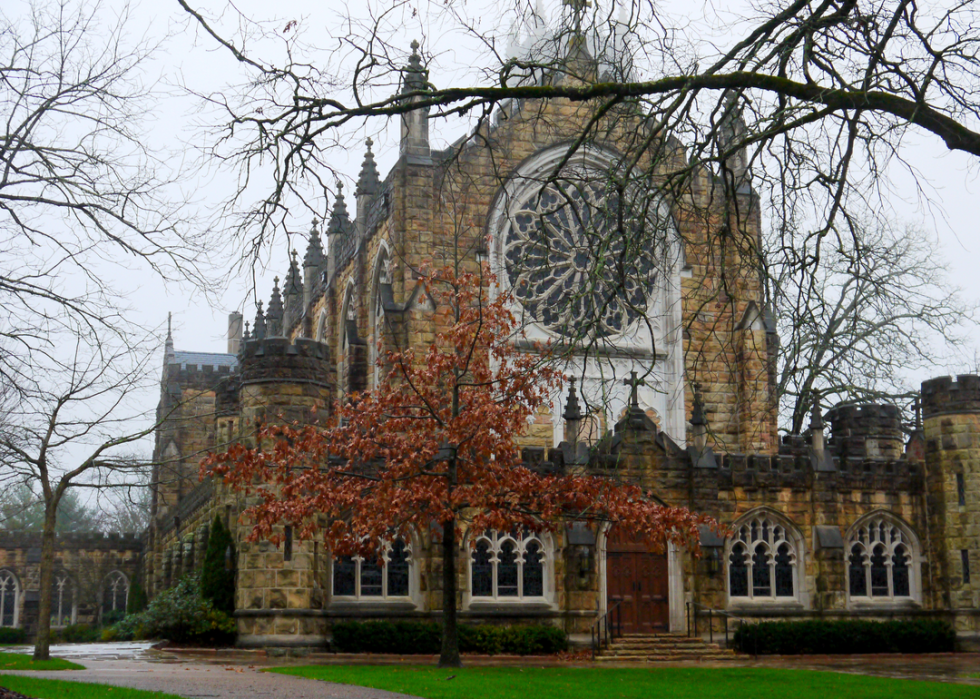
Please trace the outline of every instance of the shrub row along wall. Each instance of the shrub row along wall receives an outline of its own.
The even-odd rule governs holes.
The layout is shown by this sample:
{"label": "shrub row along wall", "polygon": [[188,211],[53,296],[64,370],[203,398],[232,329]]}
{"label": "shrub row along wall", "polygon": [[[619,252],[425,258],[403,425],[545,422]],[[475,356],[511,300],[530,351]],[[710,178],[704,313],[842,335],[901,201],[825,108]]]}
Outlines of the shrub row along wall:
{"label": "shrub row along wall", "polygon": [[[433,622],[378,622],[343,622],[332,625],[333,640],[331,648],[337,652],[360,653],[381,653],[405,655],[418,654],[439,654],[441,647],[441,625]],[[458,630],[460,651],[466,653],[528,655],[553,654],[567,649],[567,638],[564,632],[555,626],[460,626]]]}
{"label": "shrub row along wall", "polygon": [[791,622],[764,622],[741,626],[734,634],[733,642],[736,649],[744,653],[789,655],[812,654],[927,653],[950,652],[955,651],[956,635],[952,626],[945,621],[921,619],[909,621],[888,621],[882,622],[855,620],[828,621],[814,620]]}

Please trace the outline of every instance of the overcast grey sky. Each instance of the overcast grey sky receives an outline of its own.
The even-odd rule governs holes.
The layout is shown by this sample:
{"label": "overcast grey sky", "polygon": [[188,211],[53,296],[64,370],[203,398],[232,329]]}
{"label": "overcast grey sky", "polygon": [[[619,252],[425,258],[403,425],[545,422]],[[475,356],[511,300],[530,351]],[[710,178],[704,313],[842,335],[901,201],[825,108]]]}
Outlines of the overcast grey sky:
{"label": "overcast grey sky", "polygon": [[[963,154],[950,155],[935,137],[913,133],[902,154],[920,173],[929,201],[922,200],[914,179],[897,166],[892,168],[894,187],[886,205],[893,207],[898,219],[918,222],[935,234],[937,251],[950,265],[950,282],[961,287],[969,300],[980,298],[980,238],[977,227],[978,164]],[[176,84],[185,84],[204,93],[241,82],[243,77],[233,59],[192,24],[175,0],[136,3],[134,29],[161,36],[171,33],[154,65],[164,80],[175,86],[155,117],[154,133],[159,142],[190,162],[196,146],[207,146],[210,136],[200,127],[214,115],[199,112],[193,98],[182,96]],[[142,274],[125,280],[125,272],[113,271],[126,286],[136,287],[129,298],[145,324],[163,326],[168,312],[173,312],[175,341],[178,349],[223,353],[228,311],[243,310],[248,321],[254,316],[251,275],[244,274],[232,283],[215,305],[186,287],[165,287],[156,279]],[[442,19],[440,2],[402,3],[391,16],[389,24],[406,46],[417,36],[434,58],[430,80],[440,86],[462,81],[482,61],[477,44]],[[361,19],[394,6],[391,2],[283,0],[273,3],[245,0],[235,6],[253,20],[268,20],[274,28],[296,19],[306,41],[326,50],[314,60],[336,60],[327,52],[346,32],[345,22],[352,12]],[[732,18],[738,16],[739,6],[724,2],[718,12],[711,3],[670,1],[657,4],[662,12],[674,15],[688,34],[708,43],[713,38],[730,41]],[[335,164],[352,182],[361,161],[364,135],[373,135],[382,177],[395,160],[397,131],[389,124],[379,123],[351,138],[349,154],[336,150]],[[185,187],[206,214],[218,209],[230,192],[231,173],[210,168],[198,170]],[[274,275],[283,276],[288,263],[287,242],[281,238],[265,259],[254,280],[260,298],[267,301]],[[502,37],[510,29],[489,9],[501,6],[485,0],[467,4],[464,10],[474,23]],[[194,0],[191,4],[210,16],[219,17],[215,26],[233,36],[240,25],[224,0]],[[445,144],[460,136],[461,124],[432,124],[433,140]],[[308,214],[294,221],[295,232],[305,233],[310,225]],[[104,11],[109,18],[118,0],[103,0]],[[5,13],[25,4],[23,0],[7,0]],[[934,375],[968,366],[936,367]],[[228,268],[228,259],[219,262],[215,274]],[[550,13],[557,11],[558,1],[545,3]],[[301,255],[306,241],[297,240]],[[915,382],[929,377],[925,375],[912,377]],[[980,331],[975,344],[980,349]]]}

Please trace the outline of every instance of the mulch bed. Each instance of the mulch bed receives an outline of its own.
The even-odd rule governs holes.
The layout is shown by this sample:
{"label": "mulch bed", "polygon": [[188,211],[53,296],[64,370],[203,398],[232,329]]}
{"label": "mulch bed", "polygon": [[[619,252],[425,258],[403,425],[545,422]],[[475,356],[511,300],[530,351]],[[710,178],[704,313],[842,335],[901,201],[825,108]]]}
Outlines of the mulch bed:
{"label": "mulch bed", "polygon": [[0,687],[0,699],[31,699],[31,698],[19,693],[14,692],[3,687]]}

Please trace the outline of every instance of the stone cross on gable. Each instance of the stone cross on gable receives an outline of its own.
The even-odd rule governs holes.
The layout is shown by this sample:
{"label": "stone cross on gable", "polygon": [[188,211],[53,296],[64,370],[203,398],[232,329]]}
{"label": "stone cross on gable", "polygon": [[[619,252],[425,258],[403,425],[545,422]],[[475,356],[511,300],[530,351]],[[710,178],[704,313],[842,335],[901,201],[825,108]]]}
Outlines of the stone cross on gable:
{"label": "stone cross on gable", "polygon": [[636,371],[631,371],[630,378],[624,380],[623,384],[631,387],[630,402],[630,407],[639,408],[638,395],[638,387],[647,385],[643,379],[639,379]]}

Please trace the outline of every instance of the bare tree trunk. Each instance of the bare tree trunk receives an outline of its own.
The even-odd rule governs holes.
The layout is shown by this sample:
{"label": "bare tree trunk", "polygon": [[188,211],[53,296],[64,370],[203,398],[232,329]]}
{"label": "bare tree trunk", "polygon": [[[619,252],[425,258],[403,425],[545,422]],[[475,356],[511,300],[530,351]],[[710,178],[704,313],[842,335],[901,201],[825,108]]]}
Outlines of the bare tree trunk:
{"label": "bare tree trunk", "polygon": [[34,660],[48,660],[50,656],[50,625],[54,561],[55,553],[55,529],[57,510],[57,501],[49,501],[46,506],[42,538],[39,584],[39,598],[38,619],[34,652],[33,656]]}
{"label": "bare tree trunk", "polygon": [[456,547],[455,534],[455,520],[449,520],[443,524],[442,550],[443,558],[443,631],[441,651],[438,667],[461,667],[461,660],[459,650],[457,623],[457,581],[455,551]]}

